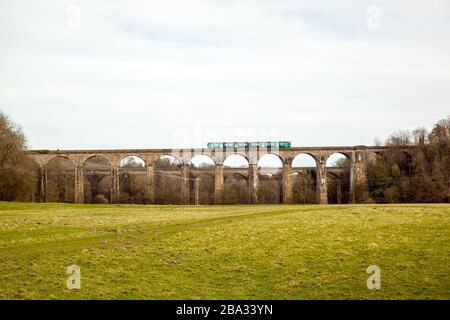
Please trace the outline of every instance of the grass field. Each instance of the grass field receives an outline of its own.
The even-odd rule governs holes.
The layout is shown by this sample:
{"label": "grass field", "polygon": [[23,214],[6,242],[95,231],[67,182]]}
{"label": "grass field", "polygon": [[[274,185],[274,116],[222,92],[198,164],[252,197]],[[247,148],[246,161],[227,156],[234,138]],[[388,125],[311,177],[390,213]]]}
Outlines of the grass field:
{"label": "grass field", "polygon": [[[0,299],[255,299],[450,299],[450,205],[354,205],[332,206],[121,206],[0,203]],[[81,267],[81,290],[68,290],[66,268],[73,263]],[[369,265],[378,265],[381,269],[381,290],[368,290],[366,286],[367,275],[366,270]]]}

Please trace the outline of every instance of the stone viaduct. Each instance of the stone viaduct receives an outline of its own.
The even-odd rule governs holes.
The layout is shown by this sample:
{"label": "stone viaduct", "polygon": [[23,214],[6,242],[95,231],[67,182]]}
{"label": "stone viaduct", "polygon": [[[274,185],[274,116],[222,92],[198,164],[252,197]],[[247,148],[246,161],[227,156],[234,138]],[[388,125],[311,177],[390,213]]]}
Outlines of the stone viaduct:
{"label": "stone viaduct", "polygon": [[[234,154],[240,155],[246,158],[249,164],[247,171],[249,190],[251,203],[257,203],[258,180],[259,176],[258,159],[267,154],[273,154],[279,157],[283,165],[282,170],[282,202],[286,204],[293,203],[293,196],[292,175],[295,170],[292,166],[292,161],[297,155],[304,154],[310,155],[316,161],[317,203],[322,204],[327,204],[327,170],[326,161],[332,154],[339,153],[347,157],[350,162],[350,202],[355,203],[355,189],[358,185],[365,189],[367,185],[366,169],[369,157],[379,154],[383,154],[387,148],[383,146],[343,146],[339,147],[295,147],[287,149],[268,150],[264,149],[188,149],[165,149],[111,150],[81,150],[31,151],[31,155],[40,167],[40,201],[46,201],[47,171],[47,163],[56,157],[62,157],[70,160],[74,163],[75,189],[75,203],[84,203],[84,163],[92,157],[102,157],[109,162],[111,170],[111,203],[117,203],[119,199],[119,166],[122,159],[131,156],[137,156],[145,161],[146,170],[150,183],[148,187],[148,192],[150,203],[154,203],[155,188],[154,179],[154,163],[163,156],[169,155],[178,159],[182,164],[181,173],[182,192],[184,203],[190,204],[190,189],[189,178],[191,169],[189,165],[192,158],[199,155],[209,156],[215,163],[214,172],[215,204],[222,204],[224,188],[224,171],[233,170],[228,168],[224,169],[223,163],[227,157]],[[240,168],[235,170],[245,170]]]}

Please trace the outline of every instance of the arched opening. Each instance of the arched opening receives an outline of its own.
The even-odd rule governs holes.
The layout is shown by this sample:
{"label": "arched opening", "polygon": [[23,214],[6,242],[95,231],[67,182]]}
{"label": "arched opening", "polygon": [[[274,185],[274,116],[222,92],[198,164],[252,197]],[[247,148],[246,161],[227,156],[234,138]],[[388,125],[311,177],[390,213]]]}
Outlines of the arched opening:
{"label": "arched opening", "polygon": [[182,193],[182,162],[177,158],[171,155],[162,156],[154,162],[155,190],[155,202],[158,204],[182,204],[183,200]]}
{"label": "arched opening", "polygon": [[214,162],[209,156],[203,155],[197,155],[191,159],[189,164],[191,169],[212,169],[215,167],[215,163]]}
{"label": "arched opening", "polygon": [[224,204],[249,204],[249,193],[248,176],[241,173],[231,172],[225,172],[224,177]]}
{"label": "arched opening", "polygon": [[247,159],[241,155],[234,154],[227,157],[224,161],[224,195],[223,200],[225,204],[245,204],[249,203],[249,193],[248,174],[249,163]]}
{"label": "arched opening", "polygon": [[327,168],[338,167],[343,167],[347,161],[348,163],[349,161],[349,160],[347,156],[345,154],[341,153],[334,153],[327,158],[326,165]]}
{"label": "arched opening", "polygon": [[149,203],[149,188],[150,182],[147,175],[146,162],[141,158],[137,156],[129,156],[122,159],[119,164],[119,176],[120,196],[119,201],[120,203],[135,204],[145,204]]}
{"label": "arched opening", "polygon": [[229,155],[224,161],[224,168],[249,168],[249,163],[247,159],[243,156],[238,154],[232,154],[234,155]]}
{"label": "arched opening", "polygon": [[293,160],[292,165],[293,179],[292,177],[293,189],[293,202],[301,204],[313,204],[317,203],[317,164],[315,159],[311,155],[307,154],[298,154]]}
{"label": "arched opening", "polygon": [[259,174],[257,194],[258,196],[258,203],[269,204],[277,204],[282,202],[282,170],[283,164],[281,160],[277,155],[271,154],[266,154],[260,158],[258,162]]}
{"label": "arched opening", "polygon": [[198,205],[205,205],[214,204],[215,202],[214,174],[203,172],[198,174],[191,174],[191,188],[192,192],[190,193],[191,197],[191,203]]}
{"label": "arched opening", "polygon": [[274,154],[264,154],[258,161],[258,167],[262,169],[279,169],[283,167],[283,164],[279,156],[278,156]]}
{"label": "arched opening", "polygon": [[340,153],[334,153],[328,158],[326,163],[327,169],[327,195],[329,204],[346,204],[350,202],[350,161],[348,157],[344,154]]}
{"label": "arched opening", "polygon": [[109,161],[105,158],[101,156],[94,156],[85,161],[83,166],[84,180],[84,203],[101,203],[106,204],[111,202],[112,179],[111,174],[111,165]]}
{"label": "arched opening", "polygon": [[55,157],[48,162],[47,167],[47,202],[52,202],[75,203],[75,165],[70,159],[63,157]]}
{"label": "arched opening", "polygon": [[208,156],[204,155],[197,155],[191,159],[189,164],[190,168],[190,202],[197,205],[204,204],[215,204],[215,180],[214,176],[215,164],[213,160]]}

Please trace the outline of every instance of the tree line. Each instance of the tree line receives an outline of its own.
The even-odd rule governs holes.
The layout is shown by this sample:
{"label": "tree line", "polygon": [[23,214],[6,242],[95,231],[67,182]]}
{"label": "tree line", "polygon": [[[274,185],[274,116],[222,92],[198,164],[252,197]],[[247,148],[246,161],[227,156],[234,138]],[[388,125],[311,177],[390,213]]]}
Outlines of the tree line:
{"label": "tree line", "polygon": [[392,135],[387,139],[386,144],[389,148],[383,155],[377,155],[375,159],[369,161],[368,172],[368,185],[370,196],[374,202],[381,203],[448,203],[450,199],[450,116],[437,122],[430,131],[422,127],[412,131],[401,131]]}

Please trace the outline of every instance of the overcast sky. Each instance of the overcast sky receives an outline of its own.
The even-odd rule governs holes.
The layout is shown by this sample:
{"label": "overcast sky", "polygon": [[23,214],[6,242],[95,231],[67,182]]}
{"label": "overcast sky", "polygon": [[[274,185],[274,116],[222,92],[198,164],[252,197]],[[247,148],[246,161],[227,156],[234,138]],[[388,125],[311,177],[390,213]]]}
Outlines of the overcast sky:
{"label": "overcast sky", "polygon": [[373,144],[375,138],[383,139],[399,129],[411,129],[421,126],[430,127],[435,121],[450,115],[450,1],[288,1],[211,1],[63,1],[44,1],[0,0],[0,109],[23,126],[33,148],[40,149],[152,148],[203,147],[209,141],[288,140],[295,146],[311,146]]}

